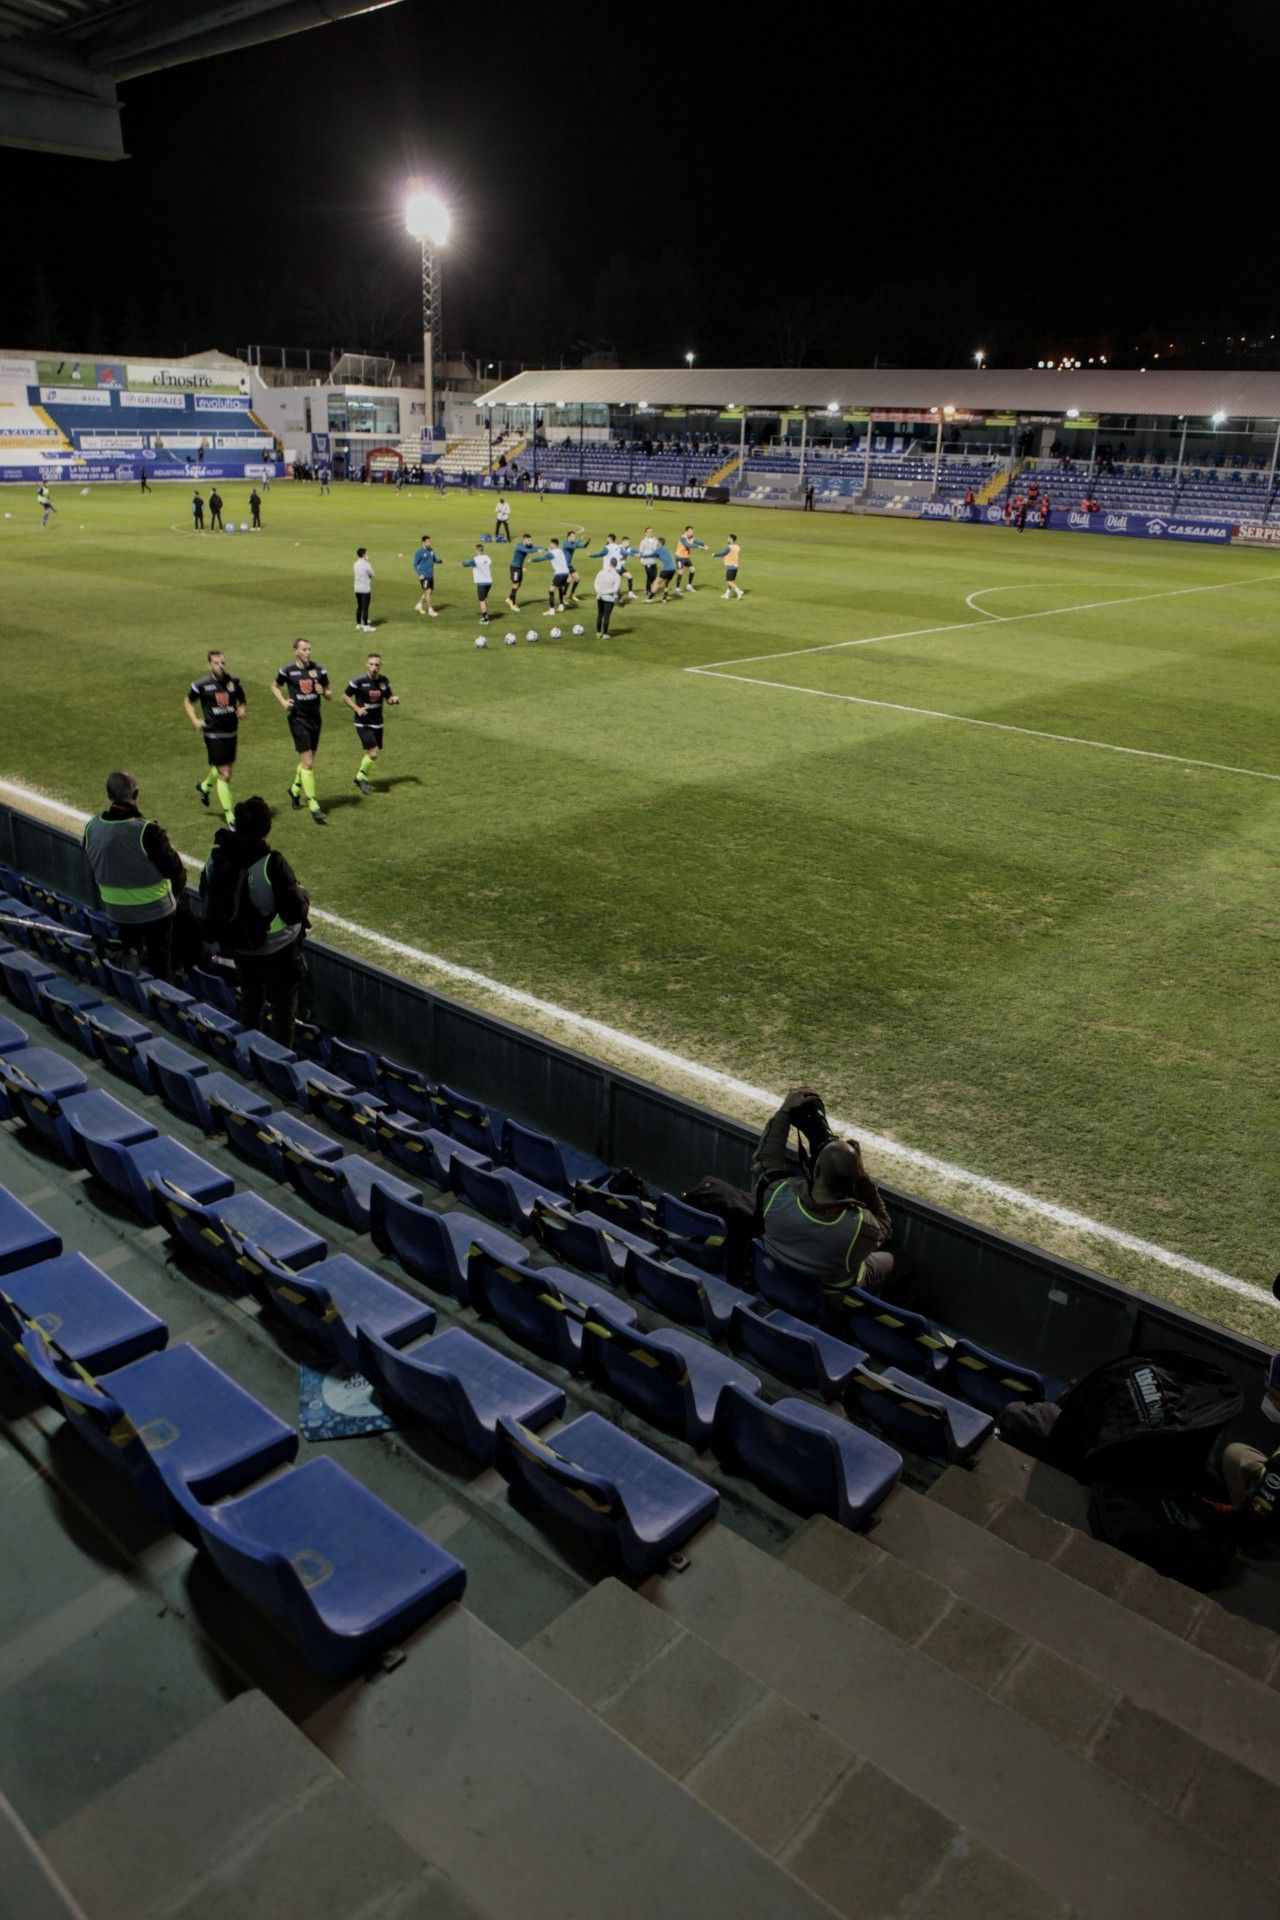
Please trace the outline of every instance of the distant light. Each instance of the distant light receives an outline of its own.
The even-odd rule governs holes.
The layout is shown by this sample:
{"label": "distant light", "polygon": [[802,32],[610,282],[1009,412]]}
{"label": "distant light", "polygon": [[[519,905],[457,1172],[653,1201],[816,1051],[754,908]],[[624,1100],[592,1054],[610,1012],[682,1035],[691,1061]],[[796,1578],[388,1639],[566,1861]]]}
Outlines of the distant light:
{"label": "distant light", "polygon": [[1037,362],[1037,367],[1043,369],[1046,364],[1043,359]]}
{"label": "distant light", "polygon": [[638,403],[638,410],[643,411],[648,410],[649,404],[648,402],[643,400]]}
{"label": "distant light", "polygon": [[985,350],[980,349],[975,352],[974,356],[975,364],[981,368],[986,358]]}
{"label": "distant light", "polygon": [[949,405],[944,405],[943,410],[944,415],[949,416],[953,415],[955,412],[955,406],[947,404]]}
{"label": "distant light", "polygon": [[685,361],[688,367],[692,369],[695,359],[695,355],[693,351],[687,351],[684,356]]}
{"label": "distant light", "polygon": [[827,404],[826,410],[828,414],[836,414],[839,410],[839,406],[837,402],[832,402]]}
{"label": "distant light", "polygon": [[1219,411],[1213,413],[1211,417],[1214,426],[1219,426],[1223,424],[1228,416],[1223,412]]}
{"label": "distant light", "polygon": [[451,228],[451,216],[439,196],[424,188],[414,188],[409,192],[405,204],[405,223],[408,233],[414,238],[436,246],[442,245],[447,241]]}
{"label": "distant light", "polygon": [[1067,419],[1075,419],[1079,418],[1079,409],[1075,408],[1068,408],[1066,414]]}
{"label": "distant light", "polygon": [[1102,365],[1107,365],[1107,359],[1105,355],[1100,356],[1100,361]]}

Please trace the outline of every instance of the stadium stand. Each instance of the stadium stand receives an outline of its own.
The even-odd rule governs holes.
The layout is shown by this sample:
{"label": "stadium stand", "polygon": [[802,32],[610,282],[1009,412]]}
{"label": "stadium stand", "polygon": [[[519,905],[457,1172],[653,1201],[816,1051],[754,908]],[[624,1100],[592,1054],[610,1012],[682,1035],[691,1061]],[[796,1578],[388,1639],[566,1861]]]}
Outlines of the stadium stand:
{"label": "stadium stand", "polygon": [[[78,902],[12,868],[0,870],[0,1104],[0,1405],[12,1482],[65,1489],[101,1552],[132,1554],[61,1621],[57,1645],[23,1644],[37,1684],[75,1672],[81,1614],[97,1686],[54,1793],[25,1818],[85,1912],[160,1910],[161,1876],[237,1885],[259,1855],[225,1859],[208,1803],[243,1807],[236,1833],[279,1806],[275,1853],[296,1859],[306,1781],[346,1874],[396,1868],[435,1920],[475,1913],[535,1920],[746,1912],[765,1920],[843,1914],[1198,1920],[1207,1912],[1280,1913],[1280,1639],[1086,1537],[1070,1485],[1050,1484],[1059,1519],[1037,1506],[1042,1471],[1000,1445],[990,1417],[1013,1396],[1054,1390],[1041,1372],[869,1295],[829,1334],[812,1290],[758,1255],[751,1293],[722,1279],[705,1218],[653,1187],[612,1209],[602,1161],[350,1036],[312,1026],[295,1054],[238,1029],[232,1013],[110,965]],[[401,1433],[298,1456],[299,1365],[322,1367],[357,1358]],[[53,1504],[26,1496],[24,1550],[75,1598],[93,1558]],[[534,1184],[537,1236],[487,1225],[469,1206],[476,1171]],[[128,1740],[104,1728],[96,1697],[126,1675],[136,1711]],[[328,1167],[341,1199],[297,1176]]]}

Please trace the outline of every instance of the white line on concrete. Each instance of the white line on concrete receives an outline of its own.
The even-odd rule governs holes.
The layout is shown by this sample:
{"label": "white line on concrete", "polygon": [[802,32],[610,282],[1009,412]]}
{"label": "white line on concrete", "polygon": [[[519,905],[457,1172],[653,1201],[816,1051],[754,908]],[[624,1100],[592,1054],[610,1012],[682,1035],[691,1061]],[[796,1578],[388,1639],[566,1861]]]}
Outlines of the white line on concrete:
{"label": "white line on concrete", "polygon": [[1033,738],[1159,761],[1271,782],[1280,783],[1280,773],[1245,768],[1153,750],[1141,749],[976,717],[957,714],[910,705],[728,673],[709,668],[685,668],[687,672],[718,680],[811,696],[1021,735]]}
{"label": "white line on concrete", "polygon": [[[982,620],[952,623],[806,647],[706,663],[701,666],[685,668],[686,672],[708,672],[716,669],[847,649],[898,640],[972,629],[982,625]],[[1254,585],[1280,576],[1272,571],[1242,579],[1126,596],[1006,616],[987,614],[986,621],[1006,624],[1130,604],[1162,598],[1204,593]]]}
{"label": "white line on concrete", "polygon": [[[709,1089],[757,1106],[763,1115],[777,1110],[778,1094],[496,980],[477,971],[324,910],[312,908],[311,919],[355,937],[383,953],[427,968],[447,978],[475,986],[506,1004],[549,1018],[578,1034],[603,1042],[649,1063],[671,1069]],[[1280,1306],[1262,1287],[992,1178],[848,1122],[834,1118],[836,1131],[855,1135],[874,1152],[1013,1207],[1027,1214],[1092,1238],[1267,1307]],[[0,792],[26,808],[40,807],[81,827],[89,815],[21,784],[0,780]],[[195,870],[203,864],[185,854],[181,858]]]}

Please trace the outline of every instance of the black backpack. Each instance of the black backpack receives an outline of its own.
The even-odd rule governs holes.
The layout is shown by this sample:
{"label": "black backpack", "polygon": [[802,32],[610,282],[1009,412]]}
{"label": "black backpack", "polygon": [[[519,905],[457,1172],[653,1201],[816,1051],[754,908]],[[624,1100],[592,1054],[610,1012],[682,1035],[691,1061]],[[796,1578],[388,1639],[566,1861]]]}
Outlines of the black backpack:
{"label": "black backpack", "polygon": [[757,1211],[753,1196],[728,1181],[708,1175],[680,1196],[687,1205],[718,1216],[725,1224],[725,1273],[730,1282],[741,1284],[749,1277],[753,1241],[757,1228]]}
{"label": "black backpack", "polygon": [[1040,1456],[1087,1484],[1102,1481],[1127,1487],[1190,1488],[1204,1470],[1211,1447],[1222,1428],[1240,1414],[1244,1395],[1226,1370],[1198,1357],[1174,1351],[1155,1351],[1110,1362],[1082,1377],[1064,1395]]}
{"label": "black backpack", "polygon": [[228,951],[258,951],[266,942],[270,920],[254,906],[249,893],[249,871],[215,852],[207,863],[201,878],[200,891],[204,909],[205,939]]}
{"label": "black backpack", "polygon": [[1101,1482],[1092,1487],[1087,1516],[1094,1536],[1167,1576],[1202,1590],[1220,1583],[1237,1550],[1230,1526],[1217,1520],[1212,1510],[1178,1492],[1147,1486],[1127,1486]]}

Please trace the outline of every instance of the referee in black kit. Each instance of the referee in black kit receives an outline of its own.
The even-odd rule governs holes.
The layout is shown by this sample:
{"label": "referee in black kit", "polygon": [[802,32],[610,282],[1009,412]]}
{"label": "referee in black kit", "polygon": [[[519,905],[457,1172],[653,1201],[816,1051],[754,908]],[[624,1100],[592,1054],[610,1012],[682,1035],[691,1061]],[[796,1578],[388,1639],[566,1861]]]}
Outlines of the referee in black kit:
{"label": "referee in black kit", "polygon": [[325,667],[312,661],[311,641],[301,636],[293,642],[293,659],[280,668],[271,689],[274,696],[287,713],[291,736],[299,754],[299,763],[288,792],[292,807],[299,810],[304,797],[314,825],[327,825],[327,819],[318,802],[314,766],[320,738],[322,719],[321,701],[332,697]]}

